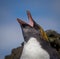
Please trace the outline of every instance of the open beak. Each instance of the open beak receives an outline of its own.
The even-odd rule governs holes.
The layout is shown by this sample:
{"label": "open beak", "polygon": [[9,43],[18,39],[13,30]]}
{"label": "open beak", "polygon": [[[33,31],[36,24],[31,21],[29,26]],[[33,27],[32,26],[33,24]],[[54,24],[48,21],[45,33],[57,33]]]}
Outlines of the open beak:
{"label": "open beak", "polygon": [[28,11],[27,10],[27,14],[29,21],[29,23],[25,23],[27,22],[20,20],[22,19],[17,18],[17,20],[20,25],[25,24],[27,24],[31,26],[32,28],[34,26],[34,22],[30,12]]}

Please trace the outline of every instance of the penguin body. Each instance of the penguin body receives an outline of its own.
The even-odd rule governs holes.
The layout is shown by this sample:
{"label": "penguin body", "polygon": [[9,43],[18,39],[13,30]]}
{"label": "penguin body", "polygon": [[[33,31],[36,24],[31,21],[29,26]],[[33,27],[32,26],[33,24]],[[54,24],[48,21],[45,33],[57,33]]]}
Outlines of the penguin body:
{"label": "penguin body", "polygon": [[50,46],[49,42],[46,41],[44,37],[46,36],[42,36],[42,32],[40,32],[40,28],[38,24],[33,20],[31,15],[29,11],[27,11],[27,14],[30,21],[30,23],[28,24],[20,19],[17,19],[22,29],[22,31],[24,39],[24,45],[22,53],[20,59],[60,59],[60,58],[56,51]]}

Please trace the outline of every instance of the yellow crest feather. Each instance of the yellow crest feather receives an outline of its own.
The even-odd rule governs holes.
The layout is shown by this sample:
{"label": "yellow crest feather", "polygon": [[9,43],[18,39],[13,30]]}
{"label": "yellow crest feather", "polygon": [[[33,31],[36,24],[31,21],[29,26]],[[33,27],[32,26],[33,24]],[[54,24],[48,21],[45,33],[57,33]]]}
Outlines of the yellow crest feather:
{"label": "yellow crest feather", "polygon": [[47,41],[48,41],[48,38],[46,32],[41,28],[43,27],[40,27],[40,31],[43,38],[44,39]]}

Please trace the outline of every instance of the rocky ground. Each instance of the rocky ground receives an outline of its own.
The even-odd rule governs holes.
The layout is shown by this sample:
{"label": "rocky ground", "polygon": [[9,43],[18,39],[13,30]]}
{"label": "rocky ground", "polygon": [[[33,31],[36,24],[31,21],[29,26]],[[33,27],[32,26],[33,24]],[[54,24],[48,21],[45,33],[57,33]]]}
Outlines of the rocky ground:
{"label": "rocky ground", "polygon": [[55,49],[56,49],[56,50],[60,55],[60,34],[53,30],[47,30],[46,33],[48,37],[50,45]]}
{"label": "rocky ground", "polygon": [[[50,45],[55,49],[56,49],[56,50],[60,56],[60,34],[53,30],[48,30],[46,31],[45,31],[48,37]],[[13,49],[12,50],[10,55],[5,56],[5,59],[19,59],[21,55],[22,52],[21,52],[23,49],[24,42],[23,44],[22,42],[21,46]]]}

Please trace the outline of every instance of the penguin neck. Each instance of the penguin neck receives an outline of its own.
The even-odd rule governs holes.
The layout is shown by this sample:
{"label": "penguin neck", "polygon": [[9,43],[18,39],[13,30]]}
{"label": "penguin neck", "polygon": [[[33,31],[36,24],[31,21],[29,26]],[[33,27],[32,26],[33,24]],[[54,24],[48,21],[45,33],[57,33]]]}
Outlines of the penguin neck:
{"label": "penguin neck", "polygon": [[[26,58],[31,59],[40,59],[42,56],[42,59],[45,58],[45,59],[49,59],[49,57],[48,53],[42,49],[41,45],[40,44],[37,40],[36,38],[32,37],[31,37],[28,42],[24,44],[23,52],[22,53],[21,59],[28,59]],[[43,56],[44,54],[45,56]],[[47,54],[48,56],[46,56]],[[43,52],[43,53],[42,54],[42,52]]]}

